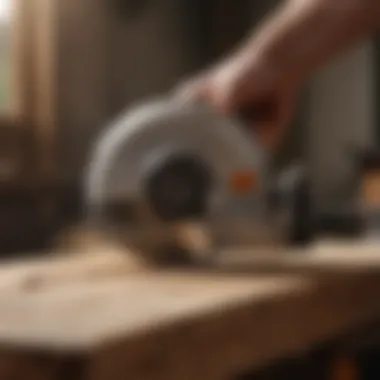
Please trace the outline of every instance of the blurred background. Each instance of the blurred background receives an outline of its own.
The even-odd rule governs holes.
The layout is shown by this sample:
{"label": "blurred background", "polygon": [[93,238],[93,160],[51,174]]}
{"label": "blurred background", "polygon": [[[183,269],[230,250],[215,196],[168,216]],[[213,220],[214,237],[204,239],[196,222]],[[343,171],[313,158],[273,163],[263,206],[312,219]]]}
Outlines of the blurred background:
{"label": "blurred background", "polygon": [[[5,257],[44,251],[59,232],[81,219],[82,206],[81,187],[84,169],[91,145],[98,134],[121,110],[136,101],[164,93],[192,74],[206,67],[229,52],[248,33],[259,26],[260,22],[280,1],[274,0],[105,0],[0,0],[0,254]],[[292,128],[277,158],[279,167],[294,160],[304,160],[311,175],[315,202],[319,208],[349,207],[357,195],[358,154],[380,144],[379,84],[380,56],[379,41],[375,38],[353,48],[318,72],[307,86]],[[284,378],[281,365],[277,376],[264,374],[262,379]],[[315,367],[308,367],[307,372],[319,378],[316,369],[320,364],[319,358]],[[294,364],[286,362],[283,366],[292,373]],[[371,364],[378,362],[379,354],[376,350]]]}
{"label": "blurred background", "polygon": [[[134,101],[167,91],[183,79],[210,64],[229,51],[280,2],[272,0],[241,0],[238,7],[233,2],[224,0],[0,0],[0,206],[0,249],[3,253],[42,247],[56,230],[80,216],[80,187],[83,170],[91,143],[100,130],[122,109]],[[376,39],[356,47],[316,74],[306,90],[292,130],[278,157],[280,163],[299,157],[307,161],[313,178],[316,203],[323,205],[349,202],[354,193],[352,184],[357,152],[376,142],[378,117],[375,106],[377,102],[377,44]],[[18,239],[21,232],[25,239]]]}

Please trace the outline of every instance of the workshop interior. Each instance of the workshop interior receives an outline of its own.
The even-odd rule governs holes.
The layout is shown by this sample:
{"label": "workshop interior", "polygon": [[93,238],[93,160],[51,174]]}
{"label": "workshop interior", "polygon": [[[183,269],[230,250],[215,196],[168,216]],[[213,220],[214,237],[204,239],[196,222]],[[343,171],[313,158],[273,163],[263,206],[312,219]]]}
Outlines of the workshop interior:
{"label": "workshop interior", "polygon": [[[376,238],[380,231],[380,110],[379,103],[380,44],[377,38],[356,45],[315,74],[306,87],[288,135],[277,153],[268,152],[249,136],[240,124],[199,105],[182,106],[168,95],[180,83],[226,56],[282,2],[276,0],[0,0],[0,255],[0,325],[11,327],[0,327],[0,379],[35,378],[25,374],[15,378],[9,375],[24,365],[45,379],[218,380],[265,380],[292,379],[371,380],[380,378],[380,306],[363,302],[380,286],[374,258],[372,268],[349,270],[343,262],[344,270],[323,275],[323,296],[314,295],[321,314],[316,315],[306,289],[302,306],[296,306],[300,291],[290,295],[289,308],[310,309],[319,333],[295,333],[297,321],[286,334],[286,345],[277,332],[258,337],[263,351],[243,350],[242,333],[228,330],[224,341],[220,332],[212,347],[225,347],[223,355],[196,357],[195,341],[181,348],[185,327],[173,327],[173,332],[155,334],[154,308],[158,309],[157,325],[171,309],[173,325],[182,323],[175,302],[193,289],[194,299],[204,303],[204,314],[213,313],[210,331],[216,331],[223,318],[216,311],[224,301],[218,292],[229,287],[210,277],[210,287],[219,290],[207,297],[207,275],[212,277],[220,248],[244,245],[257,251],[273,245],[297,251],[295,262],[305,264],[306,247],[326,238],[343,242],[360,257],[364,248],[351,248],[360,241]],[[58,246],[70,247],[64,240],[88,222],[94,231],[138,251],[145,260],[159,262],[158,275],[144,274],[142,289],[181,289],[181,275],[171,284],[165,278],[165,265],[185,267],[183,296],[163,297],[163,305],[172,302],[165,310],[158,296],[144,307],[140,321],[151,312],[152,331],[146,330],[147,348],[133,335],[123,348],[119,341],[97,351],[97,341],[87,336],[100,325],[99,319],[85,321],[66,298],[67,310],[58,303],[66,289],[58,283],[66,270],[69,289],[81,283],[65,264],[37,264],[52,278],[51,294],[23,296],[11,273],[28,274],[33,262],[50,262]],[[247,303],[247,310],[230,317],[233,325],[249,323],[250,314],[256,315],[248,300],[248,289],[238,291],[247,278],[278,275],[280,265],[271,270],[258,266],[239,275],[223,266],[222,273],[231,279],[230,298]],[[285,285],[280,285],[283,316],[266,301],[261,303],[270,317],[291,323],[290,312],[285,313]],[[94,285],[77,304],[96,303],[96,291],[111,298],[124,297],[121,291],[102,290]],[[344,284],[348,284],[341,313],[337,308],[326,317],[333,298],[324,306],[322,297],[343,294]],[[51,322],[36,322],[41,330],[17,326],[20,313],[28,321],[27,309],[34,320]],[[190,299],[184,323],[192,332],[196,301]],[[256,189],[249,171],[270,177],[263,188]],[[24,294],[42,286],[32,269]],[[110,269],[100,261],[100,269],[90,266],[83,277]],[[70,314],[64,327],[54,320],[63,310]],[[313,279],[320,274],[304,275],[298,264],[294,268],[296,283],[301,275]],[[78,355],[79,342],[89,340],[93,346]],[[116,318],[114,330],[129,331],[132,327],[121,327],[121,318]],[[88,327],[73,334],[76,319]],[[45,301],[47,312],[39,319],[35,315]],[[13,359],[3,365],[9,348]],[[66,355],[75,340],[75,353]],[[113,327],[112,316],[104,331]],[[138,298],[133,287],[128,296]],[[336,291],[330,277],[339,282]],[[194,235],[181,233],[189,227]],[[223,191],[232,185],[232,195]],[[167,350],[165,356],[151,354]],[[51,273],[48,265],[58,265]],[[54,349],[62,343],[63,350]]]}

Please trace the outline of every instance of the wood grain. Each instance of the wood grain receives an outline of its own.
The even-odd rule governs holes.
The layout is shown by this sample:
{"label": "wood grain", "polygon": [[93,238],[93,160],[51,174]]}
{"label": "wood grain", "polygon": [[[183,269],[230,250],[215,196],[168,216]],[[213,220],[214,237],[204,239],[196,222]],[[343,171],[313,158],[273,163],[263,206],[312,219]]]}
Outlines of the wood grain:
{"label": "wood grain", "polygon": [[270,261],[273,271],[263,271],[259,264],[266,261],[256,253],[244,253],[244,270],[237,270],[239,259],[235,252],[224,253],[235,256],[235,265],[226,262],[210,271],[176,269],[158,270],[131,265],[130,258],[119,249],[107,252],[105,247],[80,255],[60,255],[44,260],[3,264],[0,271],[0,370],[10,355],[16,363],[12,368],[25,366],[44,373],[38,378],[55,379],[63,371],[72,371],[72,378],[100,379],[226,379],[251,367],[259,367],[273,360],[305,350],[320,342],[337,337],[378,319],[380,315],[380,245],[376,244],[330,242],[316,245],[307,252],[290,253],[286,256],[272,255]]}

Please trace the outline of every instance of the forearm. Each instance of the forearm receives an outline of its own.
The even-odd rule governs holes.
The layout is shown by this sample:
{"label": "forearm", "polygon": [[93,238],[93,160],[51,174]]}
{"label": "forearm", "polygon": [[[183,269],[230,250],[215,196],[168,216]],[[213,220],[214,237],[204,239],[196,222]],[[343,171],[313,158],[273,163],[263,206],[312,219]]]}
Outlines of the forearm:
{"label": "forearm", "polygon": [[360,40],[375,32],[380,22],[380,0],[290,0],[283,5],[270,20],[266,22],[248,42],[244,49],[247,54],[262,55],[279,69],[302,81],[316,69],[335,55]]}

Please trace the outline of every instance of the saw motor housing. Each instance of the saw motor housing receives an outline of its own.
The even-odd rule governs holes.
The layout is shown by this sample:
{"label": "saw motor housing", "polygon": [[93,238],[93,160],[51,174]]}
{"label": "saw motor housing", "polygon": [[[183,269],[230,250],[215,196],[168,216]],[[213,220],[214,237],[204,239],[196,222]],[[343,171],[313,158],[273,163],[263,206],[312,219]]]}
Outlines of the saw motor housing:
{"label": "saw motor housing", "polygon": [[91,156],[86,179],[86,197],[90,220],[95,221],[105,228],[112,229],[129,244],[155,260],[174,260],[166,254],[175,248],[175,257],[197,262],[210,261],[222,247],[235,246],[247,246],[256,248],[281,246],[308,241],[303,224],[308,222],[309,202],[304,173],[297,168],[273,180],[270,175],[271,157],[254,134],[251,128],[247,128],[240,120],[226,117],[205,104],[195,104],[172,98],[164,98],[145,103],[130,109],[107,128],[97,141]]}

